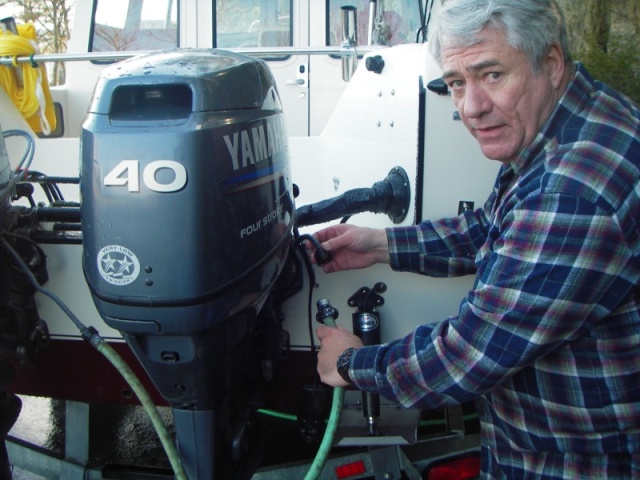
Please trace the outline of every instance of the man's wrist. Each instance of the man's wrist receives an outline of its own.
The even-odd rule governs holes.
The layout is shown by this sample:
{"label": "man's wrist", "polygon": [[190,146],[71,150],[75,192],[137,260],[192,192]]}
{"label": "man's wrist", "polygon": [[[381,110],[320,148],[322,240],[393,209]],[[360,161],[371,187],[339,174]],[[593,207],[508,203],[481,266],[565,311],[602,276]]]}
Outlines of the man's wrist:
{"label": "man's wrist", "polygon": [[389,239],[388,235],[387,228],[384,228],[379,231],[380,238],[378,242],[378,246],[376,249],[377,259],[377,263],[390,264],[390,256]]}
{"label": "man's wrist", "polygon": [[353,385],[353,381],[349,374],[349,369],[351,362],[352,356],[357,349],[353,347],[346,349],[338,358],[336,364],[337,370],[341,377],[347,382],[351,385]]}

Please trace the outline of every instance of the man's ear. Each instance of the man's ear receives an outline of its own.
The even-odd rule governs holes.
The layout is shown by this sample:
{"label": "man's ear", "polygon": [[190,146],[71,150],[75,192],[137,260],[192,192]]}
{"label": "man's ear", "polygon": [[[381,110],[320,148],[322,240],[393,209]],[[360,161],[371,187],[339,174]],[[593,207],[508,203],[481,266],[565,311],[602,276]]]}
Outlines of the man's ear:
{"label": "man's ear", "polygon": [[566,66],[562,49],[559,44],[555,43],[550,46],[544,61],[544,65],[554,88],[559,88],[563,82]]}

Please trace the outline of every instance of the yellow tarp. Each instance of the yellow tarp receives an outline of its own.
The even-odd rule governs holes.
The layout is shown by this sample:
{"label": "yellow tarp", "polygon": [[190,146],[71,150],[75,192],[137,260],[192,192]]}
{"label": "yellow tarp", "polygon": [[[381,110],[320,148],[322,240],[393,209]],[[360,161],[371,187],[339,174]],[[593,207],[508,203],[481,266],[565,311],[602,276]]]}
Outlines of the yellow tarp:
{"label": "yellow tarp", "polygon": [[[35,26],[31,23],[17,25],[19,35],[3,34],[0,30],[0,57],[9,57],[14,59],[13,66],[0,65],[0,86],[4,89],[35,132],[48,134],[55,129],[56,121],[54,108],[48,82],[46,70],[43,65],[37,65],[33,63],[15,63],[15,58],[19,56],[29,56],[38,53],[37,39]],[[17,72],[21,73],[22,86],[20,85]]]}

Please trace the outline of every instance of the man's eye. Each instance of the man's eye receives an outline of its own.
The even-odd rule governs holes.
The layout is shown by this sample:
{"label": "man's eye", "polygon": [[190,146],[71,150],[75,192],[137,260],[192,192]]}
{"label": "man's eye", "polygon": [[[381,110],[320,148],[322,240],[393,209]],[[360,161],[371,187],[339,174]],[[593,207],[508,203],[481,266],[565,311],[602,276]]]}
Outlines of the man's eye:
{"label": "man's eye", "polygon": [[460,80],[454,80],[450,82],[449,87],[450,89],[454,90],[462,88],[463,84],[464,83]]}
{"label": "man's eye", "polygon": [[502,74],[498,72],[491,72],[487,74],[486,78],[490,81],[495,81],[499,80],[502,76]]}

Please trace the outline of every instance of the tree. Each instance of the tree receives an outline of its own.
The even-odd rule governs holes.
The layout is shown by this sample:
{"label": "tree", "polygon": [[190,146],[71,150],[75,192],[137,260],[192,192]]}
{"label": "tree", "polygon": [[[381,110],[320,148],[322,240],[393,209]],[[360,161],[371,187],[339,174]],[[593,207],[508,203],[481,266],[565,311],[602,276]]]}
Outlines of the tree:
{"label": "tree", "polygon": [[[11,6],[21,13],[16,15],[16,21],[25,23],[32,22],[36,26],[41,53],[58,53],[65,52],[70,34],[71,22],[71,13],[75,0],[0,0],[0,6]],[[49,81],[51,85],[63,84],[65,79],[64,63],[55,62],[50,73]]]}
{"label": "tree", "polygon": [[594,77],[624,93],[636,102],[640,103],[640,55],[637,46],[640,41],[640,2],[636,0],[558,0],[567,22],[571,52],[575,59],[584,63]]}
{"label": "tree", "polygon": [[593,39],[597,48],[604,52],[607,52],[611,29],[611,6],[608,0],[592,0],[589,2],[585,2],[589,5],[588,18],[588,24],[592,33]]}

